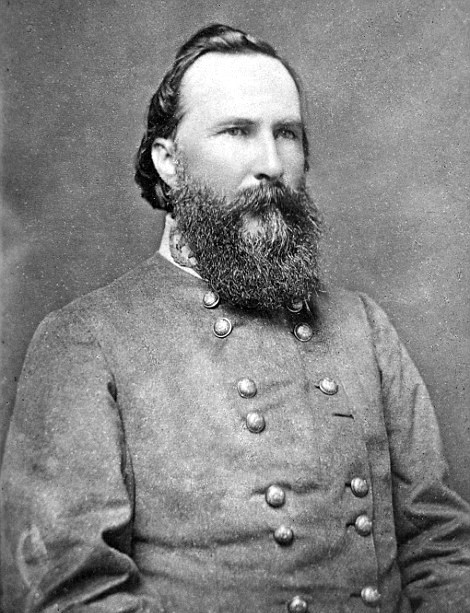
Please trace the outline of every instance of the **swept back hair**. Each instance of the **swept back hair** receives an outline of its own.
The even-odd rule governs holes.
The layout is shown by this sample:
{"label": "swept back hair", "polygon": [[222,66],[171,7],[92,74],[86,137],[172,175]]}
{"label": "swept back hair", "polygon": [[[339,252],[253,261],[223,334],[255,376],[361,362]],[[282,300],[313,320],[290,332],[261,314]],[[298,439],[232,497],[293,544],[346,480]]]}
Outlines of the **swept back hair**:
{"label": "swept back hair", "polygon": [[[153,207],[171,211],[171,206],[167,198],[168,188],[155,168],[151,156],[152,148],[156,138],[173,138],[182,115],[180,100],[181,96],[181,83],[186,72],[202,55],[212,52],[227,54],[262,54],[278,60],[283,64],[293,79],[302,101],[303,96],[299,78],[286,60],[280,57],[271,45],[240,30],[221,24],[212,24],[198,31],[177,52],[174,63],[165,75],[157,90],[151,99],[147,119],[147,127],[137,153],[135,167],[135,180],[141,190],[142,195]],[[305,170],[308,170],[308,159],[309,147],[307,135],[304,127],[303,132],[303,145],[305,164]]]}

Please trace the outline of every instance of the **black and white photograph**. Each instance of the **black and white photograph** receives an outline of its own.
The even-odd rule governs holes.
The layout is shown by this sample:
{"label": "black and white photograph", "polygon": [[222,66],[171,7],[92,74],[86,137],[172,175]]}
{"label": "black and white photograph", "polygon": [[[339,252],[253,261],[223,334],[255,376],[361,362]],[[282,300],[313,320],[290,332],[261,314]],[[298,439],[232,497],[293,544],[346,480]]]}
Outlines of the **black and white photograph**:
{"label": "black and white photograph", "polygon": [[470,613],[470,130],[470,6],[467,0],[94,0],[3,0],[1,8],[1,208],[0,613]]}

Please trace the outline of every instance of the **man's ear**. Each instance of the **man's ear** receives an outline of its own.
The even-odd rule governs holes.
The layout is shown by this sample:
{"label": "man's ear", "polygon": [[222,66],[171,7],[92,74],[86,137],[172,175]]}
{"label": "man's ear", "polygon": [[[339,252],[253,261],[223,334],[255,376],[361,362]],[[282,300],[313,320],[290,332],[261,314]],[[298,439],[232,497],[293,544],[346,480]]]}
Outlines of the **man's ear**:
{"label": "man's ear", "polygon": [[152,146],[151,155],[154,166],[163,181],[170,187],[175,187],[177,179],[175,155],[175,145],[173,139],[156,138]]}

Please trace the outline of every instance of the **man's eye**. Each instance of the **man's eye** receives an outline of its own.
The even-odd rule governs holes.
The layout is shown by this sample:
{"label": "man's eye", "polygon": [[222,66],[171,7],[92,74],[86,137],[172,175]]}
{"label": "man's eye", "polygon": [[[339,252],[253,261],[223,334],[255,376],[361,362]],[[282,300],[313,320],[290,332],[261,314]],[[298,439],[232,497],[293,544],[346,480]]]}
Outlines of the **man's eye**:
{"label": "man's eye", "polygon": [[243,128],[238,126],[234,126],[232,127],[224,128],[223,133],[227,134],[231,136],[241,136],[246,135],[247,131]]}
{"label": "man's eye", "polygon": [[287,128],[281,128],[283,129],[279,130],[278,135],[279,136],[288,140],[296,140],[299,138],[297,134],[294,130]]}

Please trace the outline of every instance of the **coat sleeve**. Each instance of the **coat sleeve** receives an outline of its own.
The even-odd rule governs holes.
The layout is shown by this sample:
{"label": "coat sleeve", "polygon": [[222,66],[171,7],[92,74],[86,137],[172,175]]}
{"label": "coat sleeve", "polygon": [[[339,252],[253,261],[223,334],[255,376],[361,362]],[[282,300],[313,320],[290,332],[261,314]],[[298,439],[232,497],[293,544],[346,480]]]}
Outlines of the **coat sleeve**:
{"label": "coat sleeve", "polygon": [[4,613],[58,612],[115,613],[160,612],[160,605],[142,592],[138,569],[132,559],[132,540],[133,490],[131,465],[117,403],[113,376],[100,345],[78,315],[72,311],[62,311],[47,318],[35,334],[24,365],[4,457],[1,486],[2,514],[2,570]]}
{"label": "coat sleeve", "polygon": [[393,496],[398,552],[404,591],[414,610],[423,613],[470,613],[470,511],[467,504],[447,486],[447,466],[445,461],[436,417],[425,385],[384,312],[367,297],[362,296],[373,333],[375,349],[381,377],[383,402],[388,435],[392,470]]}

